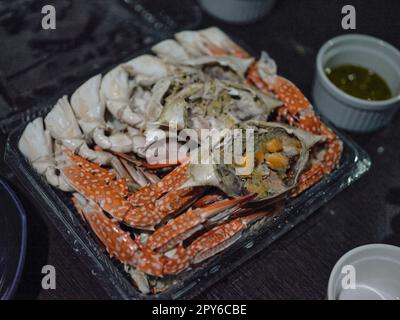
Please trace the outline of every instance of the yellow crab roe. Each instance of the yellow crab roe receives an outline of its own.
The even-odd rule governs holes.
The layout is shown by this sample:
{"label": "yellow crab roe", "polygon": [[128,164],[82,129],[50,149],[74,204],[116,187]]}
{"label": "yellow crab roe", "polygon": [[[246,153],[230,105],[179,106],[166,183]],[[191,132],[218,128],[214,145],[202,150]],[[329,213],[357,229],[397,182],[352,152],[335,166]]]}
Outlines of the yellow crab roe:
{"label": "yellow crab roe", "polygon": [[255,154],[255,160],[257,165],[263,162],[264,162],[265,158],[265,155],[263,151],[262,150],[258,150]]}
{"label": "yellow crab roe", "polygon": [[268,167],[269,167],[273,170],[280,171],[286,171],[289,165],[289,159],[285,156],[279,153],[272,153],[270,154],[266,154],[265,159],[267,163]]}
{"label": "yellow crab roe", "polygon": [[283,146],[282,141],[276,138],[273,138],[265,143],[265,148],[268,152],[273,153],[279,152],[283,150]]}

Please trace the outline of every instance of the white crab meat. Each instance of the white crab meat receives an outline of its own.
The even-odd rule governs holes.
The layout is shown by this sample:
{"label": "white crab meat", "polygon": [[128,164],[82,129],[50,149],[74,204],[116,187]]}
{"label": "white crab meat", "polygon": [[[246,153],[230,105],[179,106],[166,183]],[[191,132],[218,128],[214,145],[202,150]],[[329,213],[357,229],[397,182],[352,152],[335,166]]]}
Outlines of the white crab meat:
{"label": "white crab meat", "polygon": [[119,120],[132,126],[135,126],[143,122],[143,116],[140,114],[133,111],[130,106],[131,93],[134,87],[133,82],[129,81],[129,75],[125,68],[118,66],[105,75],[101,84],[100,92],[106,104],[107,109],[113,116]]}
{"label": "white crab meat", "polygon": [[53,108],[48,114],[45,119],[46,129],[50,131],[51,135],[54,139],[60,140],[82,139],[82,133],[76,118],[68,101],[68,97],[65,96],[59,100]]}
{"label": "white crab meat", "polygon": [[72,189],[59,173],[58,167],[59,169],[58,159],[53,156],[53,143],[49,131],[44,129],[43,120],[42,118],[37,118],[26,126],[18,145],[19,149],[22,153],[31,163],[34,169],[40,174],[45,176],[49,184],[64,191],[72,191]]}
{"label": "white crab meat", "polygon": [[100,94],[100,89],[102,78],[101,74],[93,77],[87,81],[79,88],[75,91],[71,98],[71,105],[80,126],[83,132],[87,135],[91,133],[94,129],[100,127],[104,127],[104,122],[105,104],[103,99]]}
{"label": "white crab meat", "polygon": [[130,86],[127,72],[121,66],[117,66],[117,67],[113,69],[104,76],[101,85],[101,95],[104,97],[105,101],[110,100],[125,101],[129,101],[130,92],[131,86]]}
{"label": "white crab meat", "polygon": [[201,66],[217,64],[223,67],[227,67],[234,71],[238,75],[244,80],[245,74],[249,67],[255,60],[252,58],[245,59],[232,56],[202,56],[200,57],[184,60],[183,60],[182,64],[190,66]]}
{"label": "white crab meat", "polygon": [[152,51],[159,57],[169,62],[173,63],[178,64],[185,60],[189,59],[189,55],[186,51],[179,43],[174,40],[170,39],[163,41],[152,47]]}
{"label": "white crab meat", "polygon": [[129,274],[139,290],[141,292],[144,294],[148,294],[152,291],[150,291],[150,286],[148,280],[146,276],[143,272],[137,270],[132,267],[125,265],[125,271]]}
{"label": "white crab meat", "polygon": [[151,55],[142,55],[127,62],[122,64],[122,68],[124,68],[130,75],[134,77],[134,81],[135,85],[150,86],[154,84],[161,79],[165,78],[169,75],[173,73],[174,68],[170,65],[168,65],[161,59]]}
{"label": "white crab meat", "polygon": [[200,31],[183,31],[176,34],[175,35],[176,40],[193,56],[214,55],[214,54],[225,55],[233,54],[242,52],[243,50],[237,45],[223,32],[219,28],[211,27]]}
{"label": "white crab meat", "polygon": [[54,159],[52,153],[52,140],[49,132],[44,130],[43,120],[42,118],[38,118],[33,121],[27,125],[21,137],[18,145],[19,149],[22,153],[32,164],[35,169],[39,174],[43,174],[49,166],[54,165]]}
{"label": "white crab meat", "polygon": [[86,136],[92,137],[95,143],[104,149],[122,152],[130,152],[132,149],[132,142],[127,134],[118,132],[110,136],[105,136],[105,129],[106,125],[104,120],[105,104],[100,94],[101,74],[90,79],[81,86],[71,97],[71,105],[76,115],[79,124]]}
{"label": "white crab meat", "polygon": [[155,122],[158,121],[163,109],[162,101],[171,84],[171,80],[167,79],[161,79],[156,83],[152,89],[152,96],[148,104],[147,103],[147,108],[145,116],[146,125],[151,125]]}
{"label": "white crab meat", "polygon": [[85,141],[76,118],[66,96],[63,96],[56,104],[46,117],[45,122],[46,128],[50,133],[53,138],[61,142],[65,147],[78,152],[79,155],[89,160],[102,164],[109,162],[109,157],[104,153],[92,150],[88,147]]}

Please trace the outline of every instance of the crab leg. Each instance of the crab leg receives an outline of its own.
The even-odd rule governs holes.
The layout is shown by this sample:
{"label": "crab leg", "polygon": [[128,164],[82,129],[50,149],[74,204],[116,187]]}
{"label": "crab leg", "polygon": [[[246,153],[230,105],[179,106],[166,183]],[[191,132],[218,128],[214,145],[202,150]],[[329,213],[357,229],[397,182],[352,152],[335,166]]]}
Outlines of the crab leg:
{"label": "crab leg", "polygon": [[73,151],[68,149],[64,149],[64,153],[68,156],[69,160],[75,164],[75,165],[80,167],[82,171],[92,174],[106,183],[110,182],[111,180],[115,179],[115,174],[106,169],[105,169],[98,164],[89,161],[84,158],[73,153]]}
{"label": "crab leg", "polygon": [[80,166],[75,165],[63,168],[63,173],[70,185],[78,192],[87,198],[96,202],[99,206],[113,217],[119,221],[123,221],[131,227],[142,229],[151,230],[160,219],[155,206],[155,202],[149,202],[140,207],[134,208],[131,205],[125,198],[126,194],[125,189],[127,185],[125,179],[114,180],[110,182],[102,180],[91,172],[83,170]]}
{"label": "crab leg", "polygon": [[157,183],[149,186],[146,186],[135,193],[128,199],[135,199],[133,206],[126,198],[128,191],[126,179],[116,179],[115,175],[107,170],[78,156],[67,150],[66,153],[74,165],[63,168],[63,175],[72,187],[87,198],[96,202],[104,210],[116,219],[125,223],[134,228],[148,230],[153,230],[165,217],[186,207],[198,197],[202,194],[203,188],[186,188],[173,190],[182,184],[186,176],[187,166],[184,164],[177,168]]}
{"label": "crab leg", "polygon": [[187,268],[188,268],[192,261],[193,257],[189,252],[180,245],[175,248],[173,254],[169,256],[168,257],[165,262],[163,270],[163,274],[166,275],[175,275]]}
{"label": "crab leg", "polygon": [[192,263],[197,264],[222,251],[233,244],[239,239],[242,232],[245,229],[252,223],[259,219],[273,215],[273,211],[268,211],[264,212],[260,212],[244,217],[237,218],[221,225],[219,225],[208,231],[193,241],[187,249],[188,254],[193,257]]}
{"label": "crab leg", "polygon": [[130,208],[130,204],[125,198],[128,192],[126,180],[122,179],[115,180],[115,174],[112,173],[98,165],[88,161],[79,156],[73,154],[68,150],[70,160],[76,164],[62,168],[62,173],[70,185],[78,192],[85,196],[85,197],[94,201],[104,210],[120,222]]}
{"label": "crab leg", "polygon": [[129,233],[122,230],[117,222],[108,218],[100,207],[92,201],[86,199],[79,194],[74,194],[72,200],[78,211],[84,220],[88,222],[89,226],[104,245],[108,253],[123,263],[133,266],[138,270],[147,274],[159,277],[164,276],[164,267],[166,272],[178,272],[187,266],[189,262],[189,257],[181,250],[178,255],[171,258],[166,257],[148,249],[132,238]]}
{"label": "crab leg", "polygon": [[226,197],[222,194],[217,193],[215,194],[208,194],[204,196],[197,201],[193,204],[193,208],[199,208],[204,207],[216,202],[224,199]]}
{"label": "crab leg", "polygon": [[152,185],[148,185],[144,187],[137,192],[133,193],[128,199],[130,203],[134,206],[142,206],[150,203],[154,203],[158,199],[164,194],[169,192],[175,189],[179,186],[183,184],[187,177],[189,166],[189,162],[185,162],[175,169],[170,173],[158,182]]}
{"label": "crab leg", "polygon": [[178,212],[183,209],[188,207],[202,192],[200,188],[196,190],[193,188],[185,188],[183,189],[173,190],[162,197],[154,201],[150,201],[139,207],[134,207],[128,211],[123,220],[127,224],[139,229],[149,230],[153,230],[155,226],[161,223],[163,219],[174,213]]}
{"label": "crab leg", "polygon": [[92,201],[88,201],[79,194],[74,194],[72,200],[75,206],[81,215],[88,223],[93,231],[103,244],[110,255],[115,257],[123,263],[129,263],[138,249],[137,243],[130,237],[129,233],[124,231],[119,227],[118,223],[108,218],[97,204]]}
{"label": "crab leg", "polygon": [[239,205],[249,201],[255,196],[251,194],[239,198],[231,199],[226,199],[215,203],[207,207],[190,210],[179,216],[153,233],[150,237],[146,245],[153,250],[160,252],[165,252],[174,247],[179,243],[190,237],[192,235],[203,228],[202,224],[208,219],[226,210],[236,209]]}

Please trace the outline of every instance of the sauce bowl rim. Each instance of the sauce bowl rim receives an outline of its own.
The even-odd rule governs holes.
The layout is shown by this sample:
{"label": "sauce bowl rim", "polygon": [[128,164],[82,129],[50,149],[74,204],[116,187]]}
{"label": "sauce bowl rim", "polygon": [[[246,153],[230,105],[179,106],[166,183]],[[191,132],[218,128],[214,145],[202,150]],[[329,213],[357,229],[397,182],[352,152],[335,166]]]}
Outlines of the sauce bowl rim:
{"label": "sauce bowl rim", "polygon": [[[366,100],[352,96],[338,88],[327,76],[324,70],[325,67],[322,60],[329,49],[346,40],[365,40],[366,44],[383,47],[388,50],[392,51],[393,54],[397,56],[400,62],[400,52],[396,47],[381,39],[369,35],[353,33],[354,34],[343,35],[337,36],[325,42],[320,49],[317,56],[316,65],[317,72],[320,76],[322,80],[322,84],[329,90],[332,95],[346,103],[349,103],[353,106],[360,109],[375,109],[378,107],[390,107],[395,103],[400,102],[400,93],[398,93],[389,99],[376,101]],[[381,75],[384,79],[384,75]],[[399,78],[400,80],[400,73]]]}

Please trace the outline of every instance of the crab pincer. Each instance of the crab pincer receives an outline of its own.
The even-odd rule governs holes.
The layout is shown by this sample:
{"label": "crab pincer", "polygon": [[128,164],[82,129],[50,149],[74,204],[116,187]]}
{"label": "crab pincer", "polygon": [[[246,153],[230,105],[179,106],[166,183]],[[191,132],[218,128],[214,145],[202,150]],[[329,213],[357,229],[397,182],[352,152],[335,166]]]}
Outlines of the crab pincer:
{"label": "crab pincer", "polygon": [[78,211],[91,228],[96,235],[104,245],[109,254],[124,263],[130,263],[139,247],[135,241],[131,237],[129,233],[122,230],[117,222],[108,218],[100,207],[95,203],[93,201],[87,200],[79,194],[74,194],[72,200]]}
{"label": "crab pincer", "polygon": [[127,192],[126,180],[124,179],[115,180],[115,175],[95,164],[85,160],[78,156],[70,155],[71,158],[76,164],[62,168],[62,172],[67,182],[78,192],[87,198],[92,200],[98,204],[103,209],[116,219],[121,221],[130,207],[129,202],[124,199]]}
{"label": "crab pincer", "polygon": [[151,249],[160,252],[166,252],[192,235],[203,228],[202,224],[212,217],[227,210],[232,212],[239,207],[238,206],[247,202],[254,198],[255,194],[250,194],[242,197],[231,199],[226,199],[212,204],[206,207],[189,210],[157,230],[151,235],[146,245]]}

